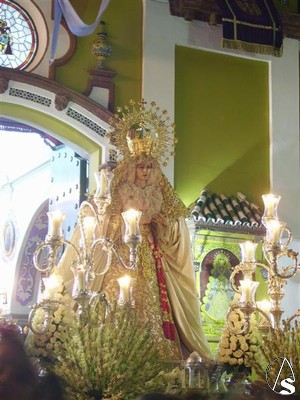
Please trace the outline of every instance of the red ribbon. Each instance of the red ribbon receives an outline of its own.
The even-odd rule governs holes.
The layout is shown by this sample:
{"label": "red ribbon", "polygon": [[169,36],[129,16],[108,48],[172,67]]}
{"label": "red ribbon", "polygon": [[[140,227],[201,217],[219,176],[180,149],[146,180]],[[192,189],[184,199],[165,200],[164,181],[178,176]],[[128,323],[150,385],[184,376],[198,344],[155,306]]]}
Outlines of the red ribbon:
{"label": "red ribbon", "polygon": [[161,311],[162,309],[163,330],[165,337],[170,340],[175,341],[176,339],[176,329],[173,318],[170,304],[168,296],[164,273],[162,263],[162,259],[163,255],[159,251],[156,243],[149,243],[152,250],[155,262],[156,268],[157,279],[159,288]]}

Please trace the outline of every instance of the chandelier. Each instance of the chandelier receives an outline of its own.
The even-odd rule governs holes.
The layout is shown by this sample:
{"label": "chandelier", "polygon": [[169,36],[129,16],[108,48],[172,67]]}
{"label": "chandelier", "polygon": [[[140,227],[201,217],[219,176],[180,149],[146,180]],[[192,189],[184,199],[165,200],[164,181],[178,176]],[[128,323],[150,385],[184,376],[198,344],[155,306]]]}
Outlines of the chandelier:
{"label": "chandelier", "polygon": [[[298,253],[288,247],[292,239],[292,234],[286,223],[279,220],[277,209],[281,196],[273,194],[262,195],[264,205],[264,212],[262,218],[262,222],[265,228],[266,232],[262,242],[262,249],[266,264],[257,262],[255,258],[255,254],[258,243],[248,242],[240,243],[241,255],[241,261],[235,268],[230,277],[230,282],[238,300],[233,302],[229,309],[227,316],[227,325],[229,330],[235,334],[247,334],[250,330],[250,320],[253,313],[257,312],[259,316],[258,320],[260,332],[266,332],[271,327],[278,330],[280,327],[282,315],[284,311],[281,306],[281,302],[284,296],[284,288],[288,279],[294,276],[300,268],[297,263]],[[255,297],[257,288],[260,283],[253,279],[255,271],[259,268],[267,270],[267,291],[270,301],[265,300],[260,302],[256,302]],[[230,320],[230,315],[239,308],[243,315],[242,327],[238,333]],[[235,278],[238,273],[242,273],[243,277],[240,281],[240,285],[238,288],[235,282]],[[292,261],[291,265],[283,266],[281,261],[283,257],[287,258]],[[287,319],[288,324],[295,318],[300,316],[300,308],[297,312]]]}

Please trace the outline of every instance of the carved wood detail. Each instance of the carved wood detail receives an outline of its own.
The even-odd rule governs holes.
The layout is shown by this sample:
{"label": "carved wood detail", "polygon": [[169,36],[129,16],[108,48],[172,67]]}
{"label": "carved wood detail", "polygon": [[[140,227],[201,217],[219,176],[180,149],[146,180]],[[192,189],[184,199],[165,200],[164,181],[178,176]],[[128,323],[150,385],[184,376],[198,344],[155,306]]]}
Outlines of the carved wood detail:
{"label": "carved wood detail", "polygon": [[1,94],[5,92],[8,88],[9,84],[9,79],[5,77],[4,78],[1,74],[0,81],[0,92]]}
{"label": "carved wood detail", "polygon": [[66,95],[59,93],[57,93],[55,97],[55,106],[56,110],[61,111],[68,107],[69,99]]}
{"label": "carved wood detail", "polygon": [[115,102],[115,86],[112,79],[116,76],[116,72],[106,69],[93,69],[88,71],[90,76],[87,86],[83,94],[89,96],[93,88],[96,87],[108,89],[108,107],[107,107],[109,111],[114,112]]}

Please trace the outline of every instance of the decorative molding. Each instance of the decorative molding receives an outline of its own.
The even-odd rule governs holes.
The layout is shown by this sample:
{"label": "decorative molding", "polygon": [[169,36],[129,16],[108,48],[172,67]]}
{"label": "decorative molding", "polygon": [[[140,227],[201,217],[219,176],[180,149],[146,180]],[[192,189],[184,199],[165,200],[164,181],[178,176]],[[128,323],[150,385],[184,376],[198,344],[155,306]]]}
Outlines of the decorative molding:
{"label": "decorative molding", "polygon": [[15,97],[23,99],[39,104],[41,104],[46,107],[50,107],[52,102],[50,98],[33,93],[30,91],[28,91],[16,88],[9,88],[9,95]]}
{"label": "decorative molding", "polygon": [[[108,122],[109,118],[113,117],[113,114],[98,103],[81,94],[74,91],[50,79],[31,73],[4,68],[0,67],[0,72],[1,80],[5,82],[14,81],[23,83],[42,89],[52,92],[55,96],[64,97],[68,98],[69,100],[83,108],[102,120]],[[5,87],[4,83],[2,86]]]}
{"label": "decorative molding", "polygon": [[[205,22],[212,25],[222,24],[222,19],[221,12],[215,0],[169,0],[170,15],[181,17],[188,21],[197,20]],[[284,37],[300,40],[300,14],[279,11],[283,26],[283,31]]]}
{"label": "decorative molding", "polygon": [[100,137],[105,137],[107,131],[102,127],[98,124],[93,121],[85,115],[84,114],[79,112],[71,107],[69,107],[67,111],[66,115],[75,120],[79,122],[93,131],[97,133]]}
{"label": "decorative molding", "polygon": [[88,71],[90,76],[86,89],[83,93],[84,95],[89,96],[91,93],[94,87],[108,89],[108,105],[107,107],[109,111],[114,112],[115,102],[115,86],[112,79],[116,76],[116,72],[106,69],[93,69]]}
{"label": "decorative molding", "polygon": [[9,83],[9,79],[5,78],[2,75],[0,78],[0,93],[2,94],[8,89]]}
{"label": "decorative molding", "polygon": [[67,108],[69,102],[69,98],[63,94],[58,93],[55,97],[55,106],[56,110],[61,111]]}

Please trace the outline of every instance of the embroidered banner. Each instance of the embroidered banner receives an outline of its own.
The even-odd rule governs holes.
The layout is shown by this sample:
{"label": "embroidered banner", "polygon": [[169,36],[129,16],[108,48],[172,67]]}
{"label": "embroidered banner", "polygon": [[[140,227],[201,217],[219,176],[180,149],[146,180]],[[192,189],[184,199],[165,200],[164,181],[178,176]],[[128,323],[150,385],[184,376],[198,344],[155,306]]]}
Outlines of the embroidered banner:
{"label": "embroidered banner", "polygon": [[272,0],[217,0],[218,5],[222,13],[223,33],[222,45],[224,48],[239,49],[251,52],[268,54],[278,56],[282,56],[282,46],[283,36],[281,19],[277,10]]}

